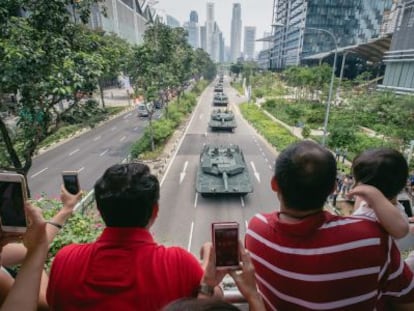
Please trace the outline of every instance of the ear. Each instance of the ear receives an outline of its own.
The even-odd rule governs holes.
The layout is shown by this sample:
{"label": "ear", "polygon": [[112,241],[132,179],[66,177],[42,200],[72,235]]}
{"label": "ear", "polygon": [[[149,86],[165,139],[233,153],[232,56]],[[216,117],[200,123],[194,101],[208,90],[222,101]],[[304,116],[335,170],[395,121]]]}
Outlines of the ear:
{"label": "ear", "polygon": [[274,192],[278,192],[279,191],[279,187],[276,177],[273,176],[271,180],[271,187]]}
{"label": "ear", "polygon": [[159,205],[158,202],[156,203],[154,203],[152,213],[151,218],[155,220],[158,216],[159,209]]}

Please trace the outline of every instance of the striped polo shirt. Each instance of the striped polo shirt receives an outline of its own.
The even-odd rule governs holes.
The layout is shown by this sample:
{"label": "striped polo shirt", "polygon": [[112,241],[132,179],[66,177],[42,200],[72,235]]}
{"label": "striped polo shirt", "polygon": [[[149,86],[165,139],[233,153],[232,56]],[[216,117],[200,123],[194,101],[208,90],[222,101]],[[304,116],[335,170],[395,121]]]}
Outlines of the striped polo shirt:
{"label": "striped polo shirt", "polygon": [[411,270],[405,265],[395,244],[386,232],[375,222],[355,217],[339,217],[323,211],[306,218],[302,221],[294,224],[283,222],[279,219],[279,213],[265,214],[258,214],[250,221],[246,235],[246,246],[250,253],[255,267],[257,283],[268,310],[386,310],[389,303],[405,303],[414,302],[414,279]]}

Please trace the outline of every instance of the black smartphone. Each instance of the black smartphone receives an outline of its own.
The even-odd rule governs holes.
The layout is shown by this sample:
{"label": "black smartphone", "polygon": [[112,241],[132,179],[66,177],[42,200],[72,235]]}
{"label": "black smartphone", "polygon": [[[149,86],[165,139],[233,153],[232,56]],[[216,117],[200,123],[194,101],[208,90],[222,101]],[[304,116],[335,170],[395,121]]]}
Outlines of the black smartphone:
{"label": "black smartphone", "polygon": [[76,194],[79,193],[80,189],[80,187],[78,177],[78,172],[74,171],[63,171],[62,174],[64,186],[67,191],[72,194]]}
{"label": "black smartphone", "polygon": [[240,269],[239,240],[239,224],[236,222],[221,222],[219,223],[212,223],[212,236],[213,244],[215,251],[215,263],[217,269]]}
{"label": "black smartphone", "polygon": [[4,232],[25,232],[27,227],[26,214],[25,215],[24,205],[27,198],[25,176],[14,173],[0,173],[0,219],[1,227]]}

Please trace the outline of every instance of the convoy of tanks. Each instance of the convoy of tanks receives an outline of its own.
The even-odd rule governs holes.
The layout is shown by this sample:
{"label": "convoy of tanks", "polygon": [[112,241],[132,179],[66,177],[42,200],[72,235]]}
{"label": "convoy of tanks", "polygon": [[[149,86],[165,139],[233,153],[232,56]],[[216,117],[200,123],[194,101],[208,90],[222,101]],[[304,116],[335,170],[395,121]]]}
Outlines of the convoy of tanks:
{"label": "convoy of tanks", "polygon": [[[248,169],[242,150],[238,145],[230,144],[223,144],[221,145],[205,145],[200,155],[200,161],[196,179],[196,191],[204,197],[208,196],[227,195],[239,195],[243,196],[254,191]],[[224,130],[233,132],[237,126],[234,113],[227,107],[229,102],[227,95],[224,93],[223,80],[223,75],[220,75],[218,80],[214,87],[213,106],[221,106],[226,108],[212,110],[210,118],[209,125],[212,131],[222,131]]]}

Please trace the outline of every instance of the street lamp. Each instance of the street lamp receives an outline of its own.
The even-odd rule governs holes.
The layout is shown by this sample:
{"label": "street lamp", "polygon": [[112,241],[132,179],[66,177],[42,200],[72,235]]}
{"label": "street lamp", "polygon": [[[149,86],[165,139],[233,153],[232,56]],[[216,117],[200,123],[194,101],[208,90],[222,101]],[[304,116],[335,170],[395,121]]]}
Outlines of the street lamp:
{"label": "street lamp", "polygon": [[[323,134],[322,141],[322,145],[325,146],[326,142],[327,133],[327,129],[329,118],[330,108],[332,97],[334,83],[336,67],[338,48],[337,41],[333,33],[325,29],[310,27],[292,27],[306,30],[311,30],[323,32],[329,35],[332,39],[335,45],[334,62],[333,61],[332,74],[330,84],[328,99],[325,116],[324,121]],[[273,26],[280,27],[291,27],[280,23],[277,23]]]}

